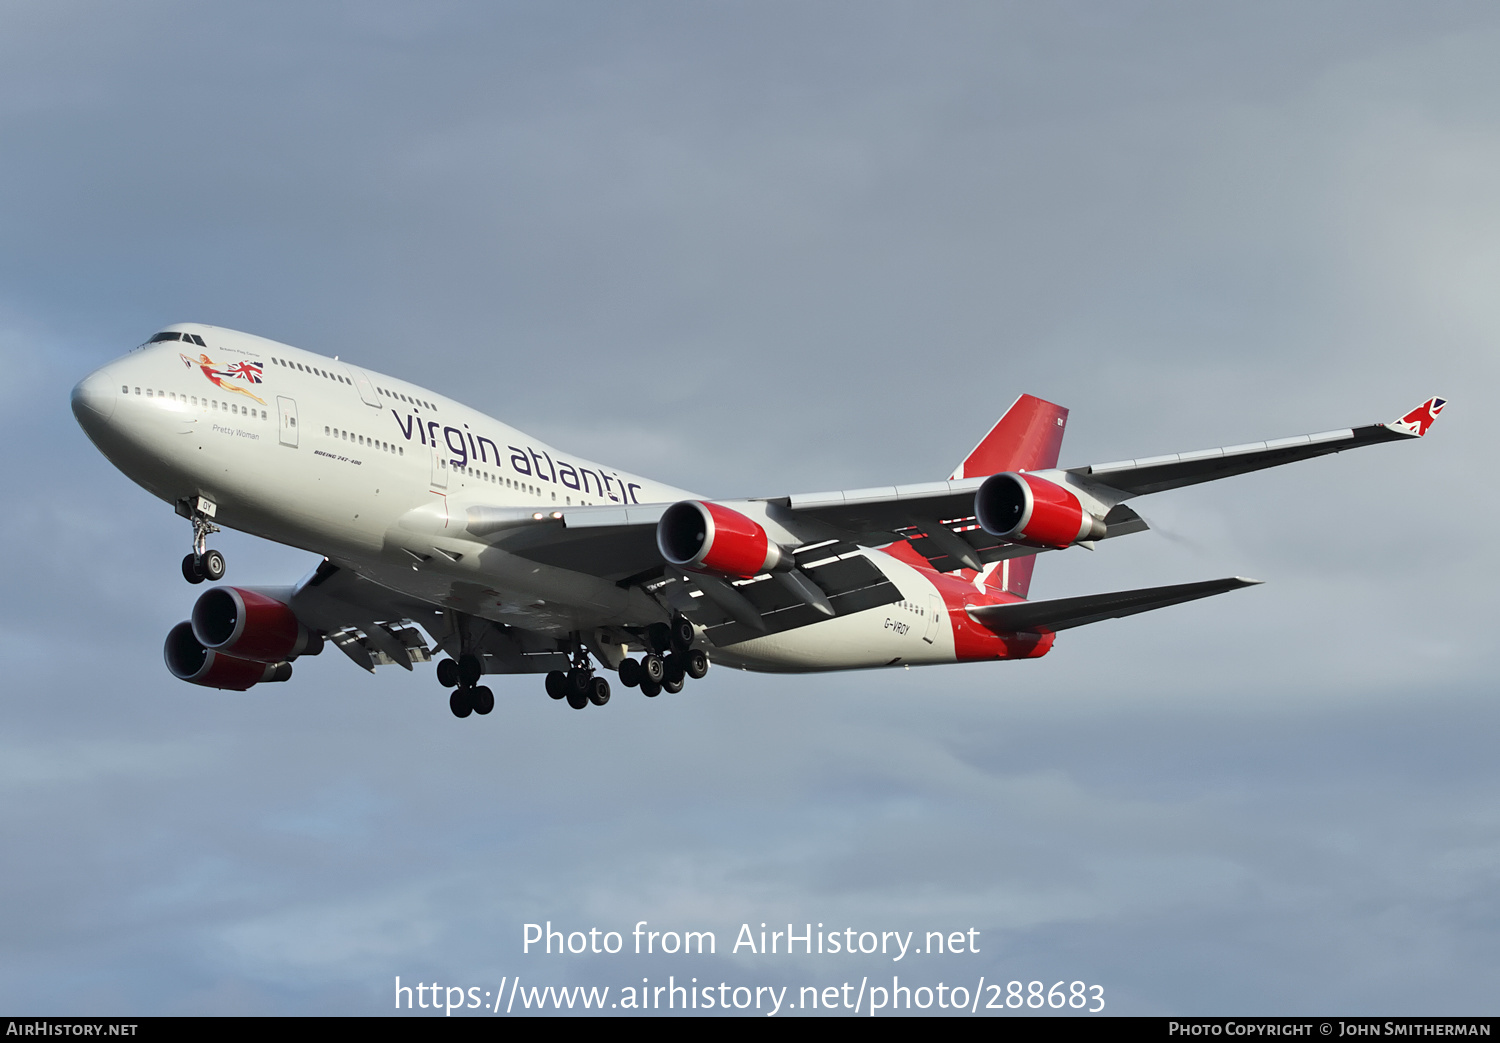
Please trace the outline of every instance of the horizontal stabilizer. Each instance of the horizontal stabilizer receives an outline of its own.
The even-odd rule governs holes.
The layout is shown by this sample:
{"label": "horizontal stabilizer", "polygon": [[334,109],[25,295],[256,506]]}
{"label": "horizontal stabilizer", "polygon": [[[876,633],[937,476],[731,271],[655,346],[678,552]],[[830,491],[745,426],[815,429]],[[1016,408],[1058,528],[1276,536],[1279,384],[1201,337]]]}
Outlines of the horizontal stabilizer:
{"label": "horizontal stabilizer", "polygon": [[967,611],[971,618],[995,632],[1056,631],[1157,609],[1219,594],[1262,582],[1241,577],[1221,579],[1052,600],[969,607]]}

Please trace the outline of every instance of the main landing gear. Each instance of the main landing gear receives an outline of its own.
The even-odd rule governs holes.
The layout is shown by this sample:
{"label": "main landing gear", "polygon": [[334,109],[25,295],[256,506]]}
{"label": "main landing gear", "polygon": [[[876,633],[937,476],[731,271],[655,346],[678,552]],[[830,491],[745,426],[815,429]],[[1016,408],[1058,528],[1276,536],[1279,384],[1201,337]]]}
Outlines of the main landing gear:
{"label": "main landing gear", "polygon": [[607,704],[611,694],[609,684],[605,678],[596,675],[587,653],[581,648],[575,653],[572,667],[568,671],[554,670],[546,675],[545,685],[548,695],[555,700],[565,699],[573,709],[583,709],[590,705],[603,706]]}
{"label": "main landing gear", "polygon": [[473,713],[486,716],[493,710],[495,703],[493,692],[489,687],[477,684],[483,673],[482,661],[476,656],[465,652],[457,660],[445,659],[439,662],[437,669],[438,680],[443,685],[454,689],[449,698],[450,711],[457,717],[464,718]]}
{"label": "main landing gear", "polygon": [[[642,659],[625,658],[619,666],[620,682],[628,687],[639,687],[644,695],[652,698],[663,692],[680,693],[687,679],[701,679],[709,670],[709,659],[702,650],[690,647],[695,636],[692,624],[683,616],[674,616],[670,623],[654,623],[643,635],[649,650]],[[606,705],[612,696],[609,681],[598,675],[584,643],[574,634],[570,669],[549,671],[545,679],[545,689],[552,700],[565,701],[574,709]],[[483,675],[483,661],[476,655],[465,651],[455,659],[445,659],[436,664],[439,683],[452,690],[448,705],[455,716],[462,718],[475,714],[490,714],[496,704],[490,688],[477,684]]]}
{"label": "main landing gear", "polygon": [[709,660],[703,650],[691,648],[694,634],[691,622],[681,615],[675,615],[670,623],[657,623],[649,627],[645,635],[649,650],[642,659],[626,658],[619,667],[620,682],[628,687],[638,687],[646,697],[655,697],[664,691],[672,695],[681,692],[687,678],[700,679],[708,672]]}
{"label": "main landing gear", "polygon": [[[224,577],[226,570],[225,558],[219,551],[207,549],[206,542],[208,535],[221,531],[201,508],[205,505],[212,507],[206,500],[199,498],[192,507],[185,508],[193,527],[193,551],[182,559],[181,567],[184,580],[195,585],[206,580],[216,582]],[[179,511],[185,509],[179,504]]]}

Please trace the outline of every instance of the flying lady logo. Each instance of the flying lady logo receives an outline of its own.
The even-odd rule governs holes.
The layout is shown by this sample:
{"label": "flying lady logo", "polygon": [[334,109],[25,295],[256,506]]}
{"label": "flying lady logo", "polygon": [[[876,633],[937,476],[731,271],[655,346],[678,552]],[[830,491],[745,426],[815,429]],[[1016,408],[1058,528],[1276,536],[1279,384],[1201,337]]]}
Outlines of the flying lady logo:
{"label": "flying lady logo", "polygon": [[259,384],[263,382],[263,364],[259,362],[241,361],[224,368],[217,368],[206,354],[201,354],[196,361],[184,354],[179,356],[187,367],[197,366],[214,385],[225,391],[243,395],[263,405],[265,401],[246,388],[230,382],[235,380],[244,381],[250,384]]}

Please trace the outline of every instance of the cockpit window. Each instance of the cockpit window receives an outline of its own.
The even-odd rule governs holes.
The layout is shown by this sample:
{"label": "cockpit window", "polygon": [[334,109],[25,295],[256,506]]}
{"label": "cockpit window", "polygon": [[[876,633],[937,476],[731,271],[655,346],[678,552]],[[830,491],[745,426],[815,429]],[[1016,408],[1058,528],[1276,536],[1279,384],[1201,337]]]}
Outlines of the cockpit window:
{"label": "cockpit window", "polygon": [[175,331],[163,331],[152,336],[146,343],[154,343],[180,340],[200,346],[207,347],[200,335]]}

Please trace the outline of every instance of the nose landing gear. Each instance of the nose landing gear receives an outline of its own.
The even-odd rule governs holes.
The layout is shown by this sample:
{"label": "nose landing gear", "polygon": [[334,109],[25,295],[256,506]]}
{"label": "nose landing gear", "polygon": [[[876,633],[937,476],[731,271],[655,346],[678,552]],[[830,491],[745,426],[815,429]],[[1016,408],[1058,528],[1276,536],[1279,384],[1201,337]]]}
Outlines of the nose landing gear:
{"label": "nose landing gear", "polygon": [[188,517],[193,527],[193,551],[183,558],[181,567],[183,576],[187,582],[195,584],[208,580],[216,582],[224,577],[226,570],[225,558],[219,551],[207,549],[206,542],[208,535],[222,531],[209,520],[215,509],[215,504],[199,496],[190,506],[186,501],[179,503],[179,512]]}

